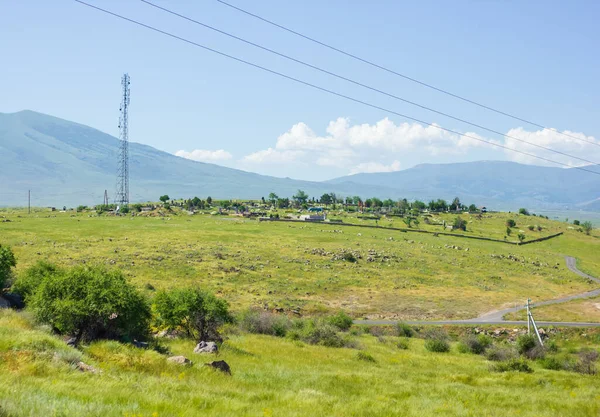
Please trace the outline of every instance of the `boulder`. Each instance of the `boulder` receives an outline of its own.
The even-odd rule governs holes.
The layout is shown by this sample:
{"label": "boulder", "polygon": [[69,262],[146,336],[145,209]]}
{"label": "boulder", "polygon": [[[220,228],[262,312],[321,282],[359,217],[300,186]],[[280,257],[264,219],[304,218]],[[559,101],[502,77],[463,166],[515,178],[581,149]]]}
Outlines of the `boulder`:
{"label": "boulder", "polygon": [[202,341],[194,348],[194,353],[217,353],[218,349],[218,348],[215,342],[208,342]]}
{"label": "boulder", "polygon": [[5,308],[10,308],[10,306],[9,302],[2,297],[0,295],[0,309]]}
{"label": "boulder", "polygon": [[181,365],[190,366],[192,365],[192,362],[190,360],[183,356],[172,356],[167,359],[167,361],[173,363]]}
{"label": "boulder", "polygon": [[229,375],[231,375],[231,368],[225,361],[221,360],[219,361],[214,361],[210,363],[206,364],[207,365],[211,367]]}
{"label": "boulder", "polygon": [[150,345],[146,342],[141,342],[134,339],[134,340],[132,343],[135,347],[140,348],[147,349],[149,346]]}
{"label": "boulder", "polygon": [[70,337],[65,341],[68,346],[72,346],[73,347],[75,346],[77,341],[76,337]]}
{"label": "boulder", "polygon": [[5,293],[7,294],[3,294],[0,298],[4,298],[4,299],[8,304],[9,307],[16,309],[23,309],[25,306],[23,299],[19,294],[9,293]]}

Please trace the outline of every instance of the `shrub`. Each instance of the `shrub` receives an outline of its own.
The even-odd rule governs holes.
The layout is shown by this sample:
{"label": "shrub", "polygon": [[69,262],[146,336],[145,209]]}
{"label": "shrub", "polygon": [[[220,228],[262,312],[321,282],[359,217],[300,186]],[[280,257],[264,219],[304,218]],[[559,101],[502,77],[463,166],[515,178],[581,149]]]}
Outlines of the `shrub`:
{"label": "shrub", "polygon": [[512,231],[510,227],[507,227],[506,230],[506,235],[509,236],[511,235]]}
{"label": "shrub", "polygon": [[543,229],[543,227],[539,225],[537,225],[536,228],[538,232],[541,232]]}
{"label": "shrub", "polygon": [[581,222],[581,226],[586,235],[590,235],[591,232],[593,228],[592,224],[590,221],[586,221],[582,223]]}
{"label": "shrub", "polygon": [[450,352],[450,345],[448,341],[449,338],[447,333],[441,329],[430,329],[425,334],[425,348],[432,352]]}
{"label": "shrub", "polygon": [[580,224],[580,221],[578,220],[573,220],[573,224],[577,226],[581,225]]}
{"label": "shrub", "polygon": [[567,368],[568,366],[562,361],[555,357],[548,357],[546,358],[541,360],[540,362],[541,366],[545,369],[552,370],[562,370]]}
{"label": "shrub", "polygon": [[533,225],[529,225],[528,228],[531,232],[532,231],[535,229],[535,226]]}
{"label": "shrub", "polygon": [[409,325],[405,323],[401,322],[398,322],[396,327],[398,336],[410,338],[414,335],[414,331],[412,327]]}
{"label": "shrub", "polygon": [[546,348],[542,346],[536,345],[536,346],[526,352],[525,351],[525,356],[529,359],[533,360],[544,359],[546,354]]}
{"label": "shrub", "polygon": [[516,225],[516,223],[514,219],[508,219],[506,222],[506,226],[509,228],[515,227]]}
{"label": "shrub", "polygon": [[492,340],[489,336],[481,334],[477,336],[471,335],[464,338],[459,345],[459,352],[464,353],[483,354],[490,345],[492,345]]}
{"label": "shrub", "polygon": [[342,256],[343,260],[347,261],[348,262],[356,263],[357,261],[357,259],[353,253],[349,252],[344,252]]}
{"label": "shrub", "polygon": [[492,345],[486,350],[485,355],[488,360],[493,361],[506,361],[515,357],[517,353],[512,349],[507,347],[499,346]]}
{"label": "shrub", "polygon": [[12,288],[13,292],[20,294],[23,298],[25,302],[35,293],[45,278],[59,273],[63,273],[63,271],[53,264],[45,261],[38,261],[37,263],[27,269],[17,277]]}
{"label": "shrub", "polygon": [[349,330],[353,323],[353,319],[343,311],[341,311],[336,314],[327,318],[326,321],[330,324],[334,326],[343,331]]}
{"label": "shrub", "polygon": [[582,374],[595,375],[597,371],[594,363],[598,360],[599,354],[596,350],[590,350],[588,351],[584,351],[579,353],[579,357],[577,361],[573,366],[574,371]]}
{"label": "shrub", "polygon": [[403,338],[401,337],[398,341],[396,345],[398,349],[405,350],[407,350],[409,347],[409,342],[407,338]]}
{"label": "shrub", "polygon": [[376,363],[377,362],[375,358],[371,355],[368,353],[361,351],[360,350],[357,354],[357,359],[363,361],[374,363]]}
{"label": "shrub", "polygon": [[291,321],[286,316],[278,315],[266,311],[262,311],[258,309],[250,309],[241,314],[239,324],[242,329],[250,333],[254,333],[270,335],[281,337],[285,336],[291,326]]}
{"label": "shrub", "polygon": [[526,237],[525,234],[521,233],[519,233],[517,237],[518,237],[519,241],[522,242],[524,241]]}
{"label": "shrub", "polygon": [[456,217],[454,221],[453,226],[454,229],[466,231],[467,229],[467,221],[458,216],[459,217]]}
{"label": "shrub", "polygon": [[51,325],[58,333],[75,335],[77,344],[81,340],[93,340],[99,338],[116,338],[128,340],[146,336],[150,317],[150,309],[145,299],[125,278],[120,271],[112,271],[99,267],[80,266],[66,271],[58,271],[44,276],[36,291],[29,297],[31,309],[40,321]]}
{"label": "shrub", "polygon": [[0,292],[9,281],[12,277],[12,268],[16,266],[16,259],[12,250],[10,247],[0,244]]}
{"label": "shrub", "polygon": [[528,373],[532,373],[533,369],[529,365],[524,359],[512,359],[505,362],[498,363],[491,366],[491,370],[495,372],[503,372],[514,371]]}
{"label": "shrub", "polygon": [[518,353],[523,355],[524,354],[525,354],[536,347],[536,341],[534,336],[532,335],[526,334],[518,337],[516,342],[517,348]]}
{"label": "shrub", "polygon": [[520,208],[519,210],[519,214],[526,215],[526,216],[530,215],[529,211],[525,208]]}
{"label": "shrub", "polygon": [[183,329],[189,337],[202,341],[221,341],[219,327],[226,323],[232,322],[233,318],[229,312],[227,302],[214,296],[214,295],[196,288],[180,288],[167,291],[161,291],[156,295],[153,305],[156,324],[160,327],[165,327],[171,330]]}
{"label": "shrub", "polygon": [[331,347],[356,347],[356,344],[354,340],[348,337],[343,337],[338,334],[338,328],[321,320],[299,321],[294,322],[294,328],[288,332],[288,336],[294,340],[301,340],[310,344]]}

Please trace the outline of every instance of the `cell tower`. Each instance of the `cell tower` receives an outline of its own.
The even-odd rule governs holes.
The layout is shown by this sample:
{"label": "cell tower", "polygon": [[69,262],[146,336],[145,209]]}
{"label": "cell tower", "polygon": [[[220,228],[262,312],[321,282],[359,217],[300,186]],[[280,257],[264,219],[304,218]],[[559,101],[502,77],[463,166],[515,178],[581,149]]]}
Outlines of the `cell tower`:
{"label": "cell tower", "polygon": [[124,74],[122,78],[122,101],[120,109],[119,127],[120,131],[120,147],[118,163],[118,170],[116,192],[114,203],[122,207],[129,205],[129,149],[128,126],[128,110],[130,102],[130,78],[128,74]]}

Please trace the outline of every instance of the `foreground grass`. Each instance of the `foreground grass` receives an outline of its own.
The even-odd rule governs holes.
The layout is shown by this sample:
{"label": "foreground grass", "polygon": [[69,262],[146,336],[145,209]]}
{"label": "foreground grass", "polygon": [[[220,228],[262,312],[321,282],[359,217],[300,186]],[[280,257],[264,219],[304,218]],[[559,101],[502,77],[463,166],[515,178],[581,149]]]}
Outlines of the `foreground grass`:
{"label": "foreground grass", "polygon": [[[99,217],[91,213],[75,214],[37,211],[29,217],[24,211],[4,211],[3,216],[12,221],[0,223],[2,243],[12,246],[18,258],[17,273],[41,259],[68,266],[83,263],[98,263],[119,268],[151,296],[152,290],[177,286],[199,285],[228,300],[234,309],[258,305],[313,314],[341,308],[355,317],[409,319],[471,318],[488,311],[522,303],[528,297],[538,301],[592,290],[596,285],[566,270],[563,255],[577,256],[579,268],[592,275],[600,276],[600,239],[596,236],[586,236],[564,223],[506,213],[469,218],[468,233],[479,235],[504,233],[506,218],[515,217],[519,225],[538,221],[544,228],[541,233],[563,231],[563,236],[544,242],[520,246],[450,237],[417,234],[381,229],[362,229],[331,225],[263,222],[223,216],[197,215],[193,216],[168,214],[164,217]],[[349,251],[361,257],[356,263],[333,258]],[[445,215],[449,222],[453,216]]]}
{"label": "foreground grass", "polygon": [[[84,348],[82,356],[42,329],[37,328],[22,314],[4,310],[0,316],[0,415],[7,416],[223,416],[387,416],[392,415],[415,416],[433,415],[454,416],[597,416],[600,411],[599,377],[579,375],[563,371],[547,371],[535,366],[534,374],[506,373],[490,373],[488,362],[481,356],[457,353],[455,345],[446,355],[426,352],[420,339],[409,339],[409,350],[398,350],[392,337],[383,342],[370,335],[356,336],[363,351],[371,355],[376,362],[360,360],[357,349],[339,349],[313,346],[274,337],[241,334],[230,335],[217,359],[224,359],[232,366],[233,376],[227,376],[203,366],[215,357],[192,355],[192,341],[177,340],[167,343],[172,353],[186,355],[196,362],[192,368],[186,368],[167,363],[166,357],[155,352],[136,349],[113,342],[99,342]],[[103,370],[100,374],[81,373],[68,363],[74,357]]]}

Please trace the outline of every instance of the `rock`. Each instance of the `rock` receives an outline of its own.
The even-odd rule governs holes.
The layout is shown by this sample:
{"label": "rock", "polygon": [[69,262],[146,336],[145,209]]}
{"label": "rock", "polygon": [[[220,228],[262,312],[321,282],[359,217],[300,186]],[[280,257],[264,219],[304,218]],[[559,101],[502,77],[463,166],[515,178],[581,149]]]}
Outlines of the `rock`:
{"label": "rock", "polygon": [[231,368],[225,361],[221,360],[219,361],[214,361],[210,363],[206,364],[207,365],[223,372],[229,375],[231,375]]}
{"label": "rock", "polygon": [[167,359],[167,361],[173,363],[181,365],[190,366],[192,366],[192,362],[190,360],[183,356],[172,356]]}
{"label": "rock", "polygon": [[2,297],[0,295],[0,309],[5,308],[10,308],[10,306],[9,302]]}
{"label": "rock", "polygon": [[90,365],[88,365],[83,362],[78,362],[76,366],[78,370],[82,371],[82,372],[99,373],[101,372],[94,367]]}
{"label": "rock", "polygon": [[194,353],[217,353],[218,349],[218,348],[215,342],[206,342],[202,341],[194,348]]}
{"label": "rock", "polygon": [[73,348],[76,344],[76,340],[77,341],[76,337],[71,337],[66,340],[66,344],[69,346],[73,346]]}
{"label": "rock", "polygon": [[140,348],[147,349],[149,346],[150,345],[146,342],[140,342],[134,339],[134,341],[132,343],[135,347]]}
{"label": "rock", "polygon": [[1,297],[0,298],[2,298],[7,302],[9,307],[17,309],[23,309],[25,306],[23,299],[19,294],[10,293],[6,293]]}

